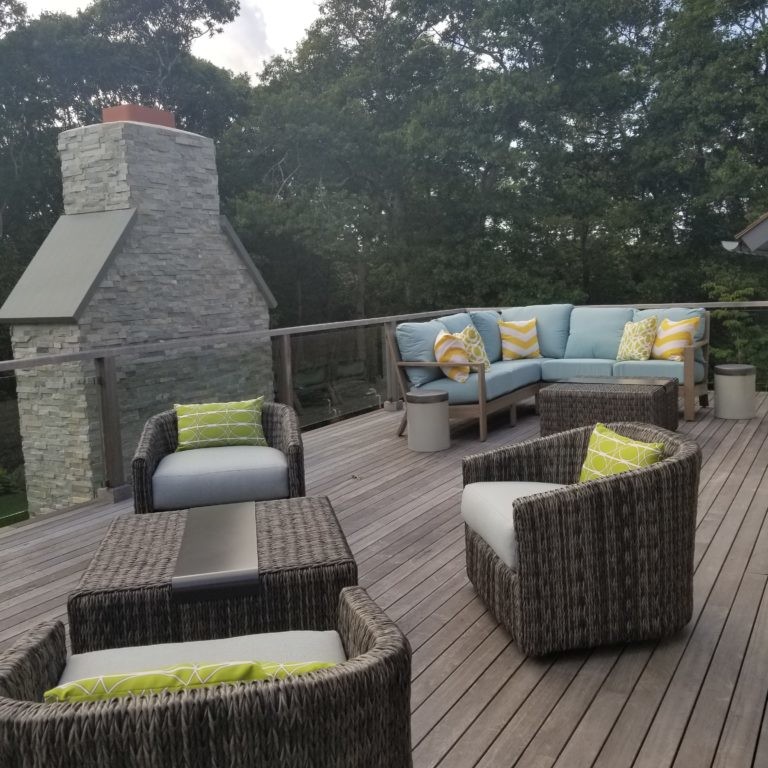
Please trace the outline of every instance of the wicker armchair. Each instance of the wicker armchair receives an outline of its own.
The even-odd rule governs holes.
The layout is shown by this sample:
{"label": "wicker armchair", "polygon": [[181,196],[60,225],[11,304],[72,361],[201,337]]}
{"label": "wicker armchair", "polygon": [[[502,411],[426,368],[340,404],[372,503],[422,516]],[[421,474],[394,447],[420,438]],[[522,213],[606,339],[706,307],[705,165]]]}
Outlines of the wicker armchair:
{"label": "wicker armchair", "polygon": [[412,765],[410,742],[410,648],[404,636],[359,586],[342,590],[338,608],[338,628],[349,660],[334,667],[287,680],[225,685],[144,697],[124,697],[100,702],[72,704],[42,704],[42,693],[56,683],[66,662],[64,626],[59,622],[43,624],[0,658],[0,765],[7,768],[208,768],[219,765],[231,768],[354,768],[407,768]]}
{"label": "wicker armchair", "polygon": [[467,575],[498,621],[510,632],[524,652],[537,655],[567,649],[659,638],[681,629],[692,616],[694,540],[701,455],[697,444],[671,432],[648,425],[622,423],[608,425],[621,434],[643,441],[664,443],[666,458],[653,466],[585,483],[576,483],[593,427],[585,427],[464,458],[463,482],[520,481],[572,484],[567,487],[515,500],[514,521],[519,563],[517,572],[508,567],[482,538],[465,525]]}
{"label": "wicker armchair", "polygon": [[[174,409],[152,416],[145,424],[132,464],[134,506],[137,514],[154,512],[152,481],[153,474],[162,458],[176,451],[178,440],[177,418]],[[302,438],[295,411],[287,405],[268,402],[262,405],[262,425],[268,445],[279,450],[286,455],[288,463],[288,479],[289,497],[305,496],[304,458]]]}

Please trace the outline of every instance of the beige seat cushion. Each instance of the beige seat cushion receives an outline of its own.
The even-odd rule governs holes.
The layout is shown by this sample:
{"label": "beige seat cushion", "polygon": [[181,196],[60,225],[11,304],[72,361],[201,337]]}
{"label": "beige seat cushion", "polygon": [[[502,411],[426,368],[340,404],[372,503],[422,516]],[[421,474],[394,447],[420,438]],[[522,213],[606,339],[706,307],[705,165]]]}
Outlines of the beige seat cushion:
{"label": "beige seat cushion", "polygon": [[506,565],[514,570],[518,570],[518,550],[514,522],[514,501],[520,498],[565,487],[560,484],[536,482],[482,482],[469,484],[463,489],[461,508],[461,513],[466,524],[486,542]]}
{"label": "beige seat cushion", "polygon": [[346,657],[341,639],[336,631],[296,631],[256,634],[214,640],[171,643],[111,649],[71,655],[58,684],[63,684],[75,680],[108,674],[129,673],[173,666],[183,663],[241,661],[298,662],[319,661],[337,663],[345,661]]}

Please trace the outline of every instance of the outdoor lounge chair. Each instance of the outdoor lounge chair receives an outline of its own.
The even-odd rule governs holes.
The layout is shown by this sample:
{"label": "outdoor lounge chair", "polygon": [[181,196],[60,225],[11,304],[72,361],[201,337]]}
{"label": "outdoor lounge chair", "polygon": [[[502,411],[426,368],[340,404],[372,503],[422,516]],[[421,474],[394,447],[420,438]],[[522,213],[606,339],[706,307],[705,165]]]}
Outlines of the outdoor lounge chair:
{"label": "outdoor lounge chair", "polygon": [[128,696],[95,702],[42,704],[42,692],[57,684],[66,662],[65,634],[62,622],[44,623],[0,657],[0,764],[5,768],[204,768],[221,765],[230,768],[353,768],[407,768],[412,765],[410,739],[410,649],[407,639],[363,590],[355,586],[342,591],[338,606],[337,626],[348,660],[306,675],[274,681],[238,683],[144,696]]}
{"label": "outdoor lounge chair", "polygon": [[[262,407],[262,425],[268,446],[278,451],[269,451],[267,467],[258,454],[254,462],[250,455],[267,452],[264,448],[245,446],[199,449],[183,452],[189,470],[186,476],[175,475],[172,486],[166,482],[162,500],[157,500],[155,472],[163,459],[175,452],[178,444],[177,416],[174,410],[165,411],[152,417],[146,422],[132,464],[135,513],[150,513],[155,511],[240,502],[305,496],[303,444],[295,410],[284,404],[265,402]],[[211,457],[221,456],[218,467],[211,462]]]}
{"label": "outdoor lounge chair", "polygon": [[[463,463],[464,496],[462,510],[465,522],[467,574],[496,619],[507,629],[524,652],[537,655],[561,650],[665,637],[681,628],[691,619],[693,599],[693,564],[700,454],[697,444],[669,431],[648,425],[621,423],[608,426],[633,440],[664,443],[665,459],[651,466],[583,483],[577,482],[593,427],[580,428],[464,458]],[[466,485],[487,482],[469,494]],[[484,501],[489,514],[487,519],[478,507]],[[527,484],[494,487],[495,482]],[[548,489],[533,484],[560,484]]]}

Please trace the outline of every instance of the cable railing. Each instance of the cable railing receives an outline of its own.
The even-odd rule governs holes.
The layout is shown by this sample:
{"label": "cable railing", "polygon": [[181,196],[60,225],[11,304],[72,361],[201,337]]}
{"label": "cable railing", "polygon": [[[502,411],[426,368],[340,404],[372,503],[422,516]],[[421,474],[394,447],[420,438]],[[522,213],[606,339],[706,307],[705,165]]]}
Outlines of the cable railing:
{"label": "cable railing", "polygon": [[[175,394],[172,376],[164,376],[167,383],[163,391],[148,398],[144,408],[121,409],[121,390],[128,375],[137,376],[136,371],[149,370],[180,355],[198,357],[200,370],[216,365],[225,351],[242,350],[245,356],[250,345],[270,343],[272,351],[272,392],[261,393],[295,406],[304,429],[382,407],[400,400],[396,372],[386,350],[385,334],[402,322],[427,320],[480,307],[448,309],[265,330],[211,334],[42,355],[0,362],[0,375],[15,375],[27,388],[25,397],[35,396],[24,376],[46,365],[61,373],[65,383],[73,367],[79,370],[76,379],[91,388],[83,406],[84,422],[77,429],[92,429],[99,435],[100,447],[86,480],[112,490],[117,498],[127,494],[128,463],[141,426],[150,413],[172,406],[182,395]],[[700,302],[660,304],[649,303],[626,305],[641,308],[674,307],[704,307],[712,312],[712,362],[751,362],[758,366],[758,385],[768,386],[768,301],[745,302]],[[56,394],[51,399],[50,408],[56,409]],[[54,470],[51,483],[61,480]]]}

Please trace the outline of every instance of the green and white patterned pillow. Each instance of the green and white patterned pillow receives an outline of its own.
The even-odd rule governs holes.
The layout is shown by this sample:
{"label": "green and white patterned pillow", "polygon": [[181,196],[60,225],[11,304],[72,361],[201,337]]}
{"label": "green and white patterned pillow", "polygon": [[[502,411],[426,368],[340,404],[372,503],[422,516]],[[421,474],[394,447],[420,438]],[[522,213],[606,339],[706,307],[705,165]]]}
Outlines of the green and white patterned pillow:
{"label": "green and white patterned pillow", "polygon": [[490,363],[482,338],[474,325],[468,325],[458,335],[464,343],[467,353],[469,363],[483,363],[485,371],[490,370]]}
{"label": "green and white patterned pillow", "polygon": [[650,358],[657,331],[657,316],[650,316],[638,322],[626,322],[617,355],[617,361],[644,361]]}
{"label": "green and white patterned pillow", "polygon": [[590,438],[586,457],[582,467],[579,483],[649,466],[664,458],[664,445],[660,443],[648,443],[637,441],[619,434],[600,423],[597,423]]}
{"label": "green and white patterned pillow", "polygon": [[242,445],[267,446],[261,422],[263,396],[252,400],[218,403],[174,405],[178,421],[178,451],[201,448]]}
{"label": "green and white patterned pillow", "polygon": [[45,691],[44,698],[45,703],[64,702],[98,701],[124,696],[147,696],[158,693],[213,686],[225,683],[232,683],[274,680],[300,675],[334,666],[328,662],[279,663],[251,661],[234,661],[215,663],[187,663],[161,669],[122,674],[103,675],[72,681]]}

